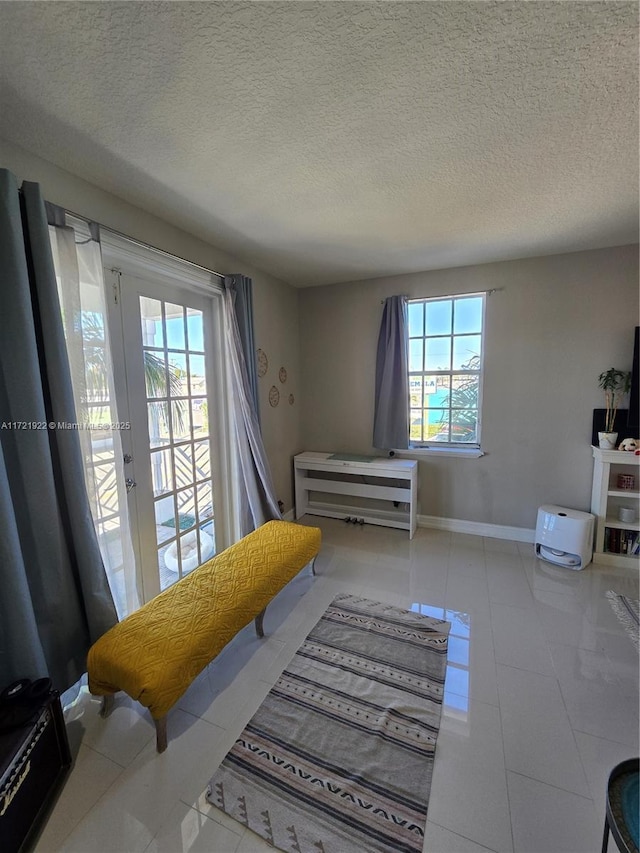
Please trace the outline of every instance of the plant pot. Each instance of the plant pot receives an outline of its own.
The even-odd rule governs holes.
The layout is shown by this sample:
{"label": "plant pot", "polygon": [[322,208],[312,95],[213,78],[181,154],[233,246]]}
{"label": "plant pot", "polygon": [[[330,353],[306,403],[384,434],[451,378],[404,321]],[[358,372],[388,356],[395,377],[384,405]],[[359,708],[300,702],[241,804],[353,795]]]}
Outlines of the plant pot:
{"label": "plant pot", "polygon": [[598,432],[599,448],[607,450],[614,450],[616,449],[618,434],[617,432]]}

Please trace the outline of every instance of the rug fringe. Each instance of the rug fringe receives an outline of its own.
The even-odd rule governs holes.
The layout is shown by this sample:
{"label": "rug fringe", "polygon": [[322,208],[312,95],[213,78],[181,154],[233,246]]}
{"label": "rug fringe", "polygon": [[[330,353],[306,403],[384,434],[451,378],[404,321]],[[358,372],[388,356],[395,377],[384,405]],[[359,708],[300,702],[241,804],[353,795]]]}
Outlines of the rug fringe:
{"label": "rug fringe", "polygon": [[[640,652],[640,639],[638,621],[637,616],[631,612],[625,603],[625,600],[632,601],[612,590],[608,590],[605,594],[616,616],[624,628],[626,633],[630,636],[636,648]],[[633,601],[637,608],[640,603]]]}

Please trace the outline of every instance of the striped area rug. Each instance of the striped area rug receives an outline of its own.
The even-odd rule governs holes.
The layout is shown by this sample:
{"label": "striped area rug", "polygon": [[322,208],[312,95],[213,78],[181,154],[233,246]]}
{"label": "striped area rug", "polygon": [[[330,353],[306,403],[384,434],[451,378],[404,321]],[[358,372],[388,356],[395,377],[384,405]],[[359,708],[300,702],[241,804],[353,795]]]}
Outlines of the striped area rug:
{"label": "striped area rug", "polygon": [[337,596],[303,643],[210,781],[206,799],[281,850],[297,853],[366,853],[370,851],[421,852],[444,689],[449,623],[381,603],[346,594]]}
{"label": "striped area rug", "polygon": [[640,651],[640,639],[639,635],[640,613],[640,603],[639,601],[617,593],[613,590],[608,590],[606,595],[615,614],[637,649]]}

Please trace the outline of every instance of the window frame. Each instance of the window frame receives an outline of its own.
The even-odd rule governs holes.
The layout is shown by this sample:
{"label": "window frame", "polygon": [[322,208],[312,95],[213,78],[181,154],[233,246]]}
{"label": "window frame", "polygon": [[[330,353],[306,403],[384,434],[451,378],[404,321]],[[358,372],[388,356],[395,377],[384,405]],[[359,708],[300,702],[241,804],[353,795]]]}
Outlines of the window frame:
{"label": "window frame", "polygon": [[[180,289],[206,298],[210,304],[215,347],[207,355],[207,374],[211,379],[212,387],[219,391],[215,406],[209,406],[209,412],[216,412],[209,439],[213,486],[213,501],[217,508],[216,523],[216,544],[218,553],[240,538],[241,500],[238,485],[240,478],[235,455],[232,450],[234,431],[230,402],[230,379],[227,355],[222,286],[210,272],[186,260],[138,243],[127,237],[104,228],[100,231],[105,284],[108,293],[112,286],[119,299],[107,299],[110,316],[109,327],[116,372],[123,380],[115,385],[119,410],[128,413],[130,400],[127,385],[125,326],[122,314],[123,301],[120,286],[119,275],[148,282],[153,281],[168,287],[176,286]],[[149,451],[147,434],[122,433],[128,440],[138,437],[138,445],[129,447],[132,457],[142,460]],[[136,489],[134,495],[135,503],[146,500],[155,503],[155,498]],[[136,557],[138,566],[142,568],[141,543],[138,539]],[[145,600],[161,591],[152,586],[145,590]],[[152,484],[152,480],[150,476],[144,480],[148,488]],[[151,544],[146,545],[150,552]]]}
{"label": "window frame", "polygon": [[[424,323],[421,335],[410,336],[409,324],[407,322],[407,383],[408,405],[408,452],[413,453],[422,453],[479,457],[484,454],[481,449],[482,429],[482,411],[486,341],[486,311],[488,291],[481,291],[430,297],[416,297],[407,299],[407,306],[418,303],[424,305],[437,302],[452,302],[450,333],[443,335],[427,335]],[[424,413],[424,376],[440,375],[451,377],[465,373],[478,376],[477,416],[475,442],[459,441],[440,441],[418,440],[411,438],[411,378],[419,375],[422,379],[422,409]],[[454,331],[455,315],[455,302],[472,298],[481,298],[482,302],[480,332],[461,333],[461,335],[480,335],[480,356],[479,369],[471,371],[453,368],[453,343],[456,336]],[[451,343],[450,366],[448,370],[425,370],[426,347],[424,343],[427,339],[435,337],[447,337]],[[422,371],[410,370],[410,340],[423,340]],[[445,408],[449,411],[449,423],[451,423],[451,405]]]}

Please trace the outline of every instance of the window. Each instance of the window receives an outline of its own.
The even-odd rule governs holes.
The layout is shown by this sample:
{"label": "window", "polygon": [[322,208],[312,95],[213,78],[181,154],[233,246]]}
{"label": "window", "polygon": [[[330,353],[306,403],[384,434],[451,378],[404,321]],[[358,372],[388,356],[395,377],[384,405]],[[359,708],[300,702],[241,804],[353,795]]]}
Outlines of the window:
{"label": "window", "polygon": [[480,447],[480,427],[485,293],[429,299],[409,300],[408,305],[410,426],[409,441],[411,447],[448,446]]}

